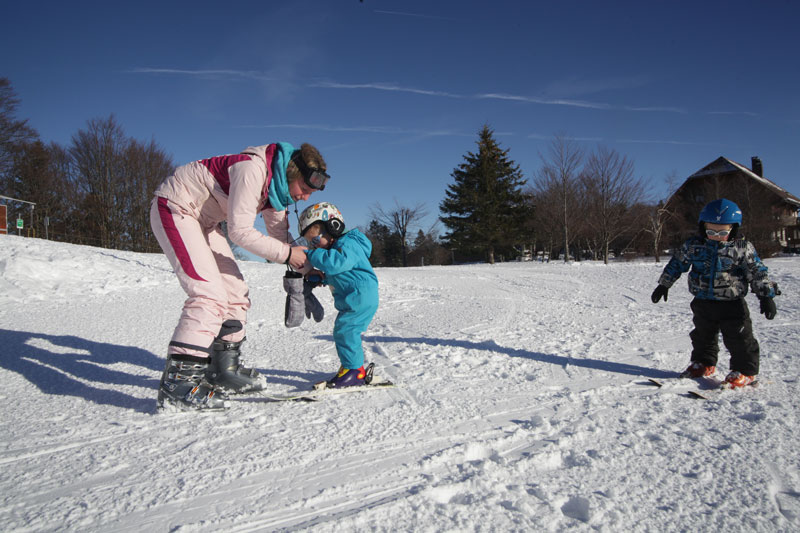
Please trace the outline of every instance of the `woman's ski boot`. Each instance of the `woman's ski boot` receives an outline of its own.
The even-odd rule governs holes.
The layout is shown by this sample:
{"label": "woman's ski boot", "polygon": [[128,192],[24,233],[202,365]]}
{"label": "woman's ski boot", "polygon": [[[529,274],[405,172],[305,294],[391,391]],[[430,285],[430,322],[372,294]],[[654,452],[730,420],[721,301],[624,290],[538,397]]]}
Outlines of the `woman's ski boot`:
{"label": "woman's ski boot", "polygon": [[229,408],[229,401],[227,396],[205,380],[205,376],[209,366],[208,358],[170,354],[167,360],[165,369],[160,382],[157,404],[159,410],[168,409],[172,407],[185,410],[223,410]]}

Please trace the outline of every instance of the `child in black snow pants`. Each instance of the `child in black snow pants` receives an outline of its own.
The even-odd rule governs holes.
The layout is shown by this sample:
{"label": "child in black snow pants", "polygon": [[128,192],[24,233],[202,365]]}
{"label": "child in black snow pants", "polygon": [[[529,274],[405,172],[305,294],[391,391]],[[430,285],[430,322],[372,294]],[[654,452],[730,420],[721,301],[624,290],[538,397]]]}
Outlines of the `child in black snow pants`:
{"label": "child in black snow pants", "polygon": [[693,348],[690,365],[680,377],[693,377],[709,376],[715,373],[719,350],[717,334],[722,333],[723,341],[731,355],[730,372],[725,379],[725,385],[734,388],[749,385],[755,380],[759,370],[760,348],[753,334],[751,320],[745,298],[749,286],[760,302],[760,311],[770,321],[777,313],[773,297],[780,294],[776,283],[769,280],[767,267],[761,261],[753,245],[744,239],[735,239],[737,231],[742,222],[742,212],[735,203],[726,199],[718,199],[706,205],[699,215],[700,236],[690,237],[675,253],[665,268],[651,297],[654,304],[662,298],[667,301],[668,290],[680,276],[691,268],[688,282],[690,291],[694,296],[691,306],[695,328],[690,334]]}

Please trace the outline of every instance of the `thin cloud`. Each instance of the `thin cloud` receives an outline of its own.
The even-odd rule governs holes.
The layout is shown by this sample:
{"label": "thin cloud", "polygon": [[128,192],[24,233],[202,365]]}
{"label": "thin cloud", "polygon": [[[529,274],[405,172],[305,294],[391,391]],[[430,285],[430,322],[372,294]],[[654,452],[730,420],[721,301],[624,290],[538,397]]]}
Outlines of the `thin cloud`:
{"label": "thin cloud", "polygon": [[375,83],[349,84],[334,82],[319,82],[310,85],[310,87],[357,90],[362,89],[401,92],[431,96],[435,96],[459,99],[493,99],[525,102],[546,105],[560,105],[601,109],[611,109],[610,104],[597,103],[573,100],[551,100],[533,97],[496,93],[475,94],[470,96],[440,91],[405,87],[395,84],[380,82]]}
{"label": "thin cloud", "polygon": [[759,114],[754,112],[740,111],[710,111],[706,114],[715,115],[732,115],[736,116],[741,115],[753,117],[761,116]]}
{"label": "thin cloud", "polygon": [[382,82],[358,84],[347,84],[335,82],[318,82],[309,85],[309,87],[341,89],[366,89],[396,92],[402,92],[432,96],[436,96],[452,98],[463,98],[463,96],[452,93],[407,87],[403,87],[395,84]]}
{"label": "thin cloud", "polygon": [[562,97],[573,97],[578,95],[593,94],[601,92],[635,89],[648,85],[650,82],[649,78],[643,75],[633,75],[614,77],[585,79],[580,77],[572,77],[568,79],[554,81],[547,85],[544,90],[545,94],[559,95]]}
{"label": "thin cloud", "polygon": [[372,11],[375,13],[387,15],[402,16],[420,18],[439,20],[443,20],[454,21],[458,19],[439,16],[430,15],[415,13],[399,12],[393,11],[377,10]]}
{"label": "thin cloud", "polygon": [[209,78],[210,77],[221,77],[251,79],[266,81],[272,81],[276,79],[267,75],[262,72],[254,71],[230,70],[194,70],[182,69],[160,68],[152,68],[145,67],[141,68],[135,68],[131,70],[132,73],[143,74],[159,74],[178,75]]}
{"label": "thin cloud", "polygon": [[610,109],[613,107],[608,104],[575,100],[553,99],[548,99],[533,97],[495,93],[473,95],[477,99],[494,99],[516,101],[546,105],[557,105],[599,109]]}
{"label": "thin cloud", "polygon": [[486,93],[471,95],[464,95],[453,93],[408,87],[390,83],[382,82],[351,84],[327,81],[310,84],[309,87],[351,90],[373,90],[410,93],[423,95],[462,99],[491,99],[522,102],[543,105],[553,105],[606,110],[612,110],[617,109],[640,112],[654,112],[687,113],[684,109],[673,107],[652,107],[616,106],[608,103],[563,99],[549,99],[536,97],[499,93]]}
{"label": "thin cloud", "polygon": [[675,113],[684,114],[688,111],[682,108],[672,107],[653,107],[631,106],[621,106],[618,108],[629,111],[642,112],[658,112]]}
{"label": "thin cloud", "polygon": [[[309,83],[308,87],[317,88],[347,90],[370,90],[405,93],[456,99],[474,99],[515,101],[540,105],[551,105],[606,110],[618,109],[637,112],[652,112],[687,113],[685,109],[670,107],[617,106],[607,103],[568,99],[553,99],[501,93],[486,93],[471,95],[466,95],[420,88],[403,86],[395,83],[383,82],[357,83],[344,83],[329,81]],[[131,72],[141,74],[158,74],[179,75],[199,77],[222,77],[259,80],[260,81],[273,81],[278,79],[257,71],[227,70],[199,70],[156,68],[145,68],[133,68]]]}

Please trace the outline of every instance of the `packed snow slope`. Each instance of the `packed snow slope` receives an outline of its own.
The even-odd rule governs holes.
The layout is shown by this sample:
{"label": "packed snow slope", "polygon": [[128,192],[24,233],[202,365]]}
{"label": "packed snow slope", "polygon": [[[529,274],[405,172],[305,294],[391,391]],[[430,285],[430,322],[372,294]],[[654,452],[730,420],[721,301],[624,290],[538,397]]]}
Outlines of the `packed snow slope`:
{"label": "packed snow slope", "polygon": [[[158,532],[349,531],[800,531],[799,305],[800,258],[776,258],[765,262],[782,289],[775,320],[765,320],[753,295],[747,297],[762,350],[760,388],[716,393],[710,401],[693,399],[685,392],[705,385],[671,378],[689,362],[691,317],[685,278],[672,289],[667,303],[651,304],[650,294],[665,263],[519,263],[379,270],[381,306],[363,342],[379,374],[400,384],[394,389],[326,397],[318,403],[267,403],[257,396],[241,397],[224,413],[156,413],[155,398],[167,345],[185,298],[165,258],[0,235],[0,400],[0,528],[4,531]],[[316,291],[328,314],[323,321],[288,330],[283,325],[282,265],[242,263],[253,301],[244,353],[248,364],[267,374],[273,393],[294,390],[331,375],[339,366],[331,336],[335,311],[328,291]],[[728,356],[723,346],[719,373],[728,373]],[[661,390],[647,382],[647,377],[669,380]]]}

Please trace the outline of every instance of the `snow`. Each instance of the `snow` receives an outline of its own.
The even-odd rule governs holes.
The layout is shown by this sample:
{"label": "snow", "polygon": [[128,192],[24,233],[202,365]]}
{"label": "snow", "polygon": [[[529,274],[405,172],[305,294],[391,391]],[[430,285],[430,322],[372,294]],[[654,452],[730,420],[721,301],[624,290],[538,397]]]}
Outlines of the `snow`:
{"label": "snow", "polygon": [[[400,384],[395,389],[333,396],[316,403],[267,403],[254,396],[238,398],[227,413],[155,413],[155,399],[166,348],[185,296],[164,257],[64,244],[0,235],[0,399],[5,407],[0,423],[0,521],[3,531],[228,532],[275,531],[800,531],[800,443],[798,374],[800,258],[767,259],[771,275],[782,287],[776,320],[763,319],[754,297],[747,296],[763,357],[760,388],[718,393],[709,401],[691,399],[685,392],[698,384],[667,379],[689,363],[691,318],[684,278],[670,291],[668,303],[652,304],[649,298],[664,263],[518,263],[377,270],[382,304],[363,343],[379,374]],[[247,362],[267,375],[272,392],[288,392],[328,376],[339,366],[331,336],[335,313],[330,293],[316,291],[328,314],[319,325],[310,320],[292,331],[283,327],[282,265],[241,263],[253,299],[245,353]],[[719,372],[728,372],[728,356],[723,346]],[[668,380],[662,390],[646,382],[650,377]]]}

